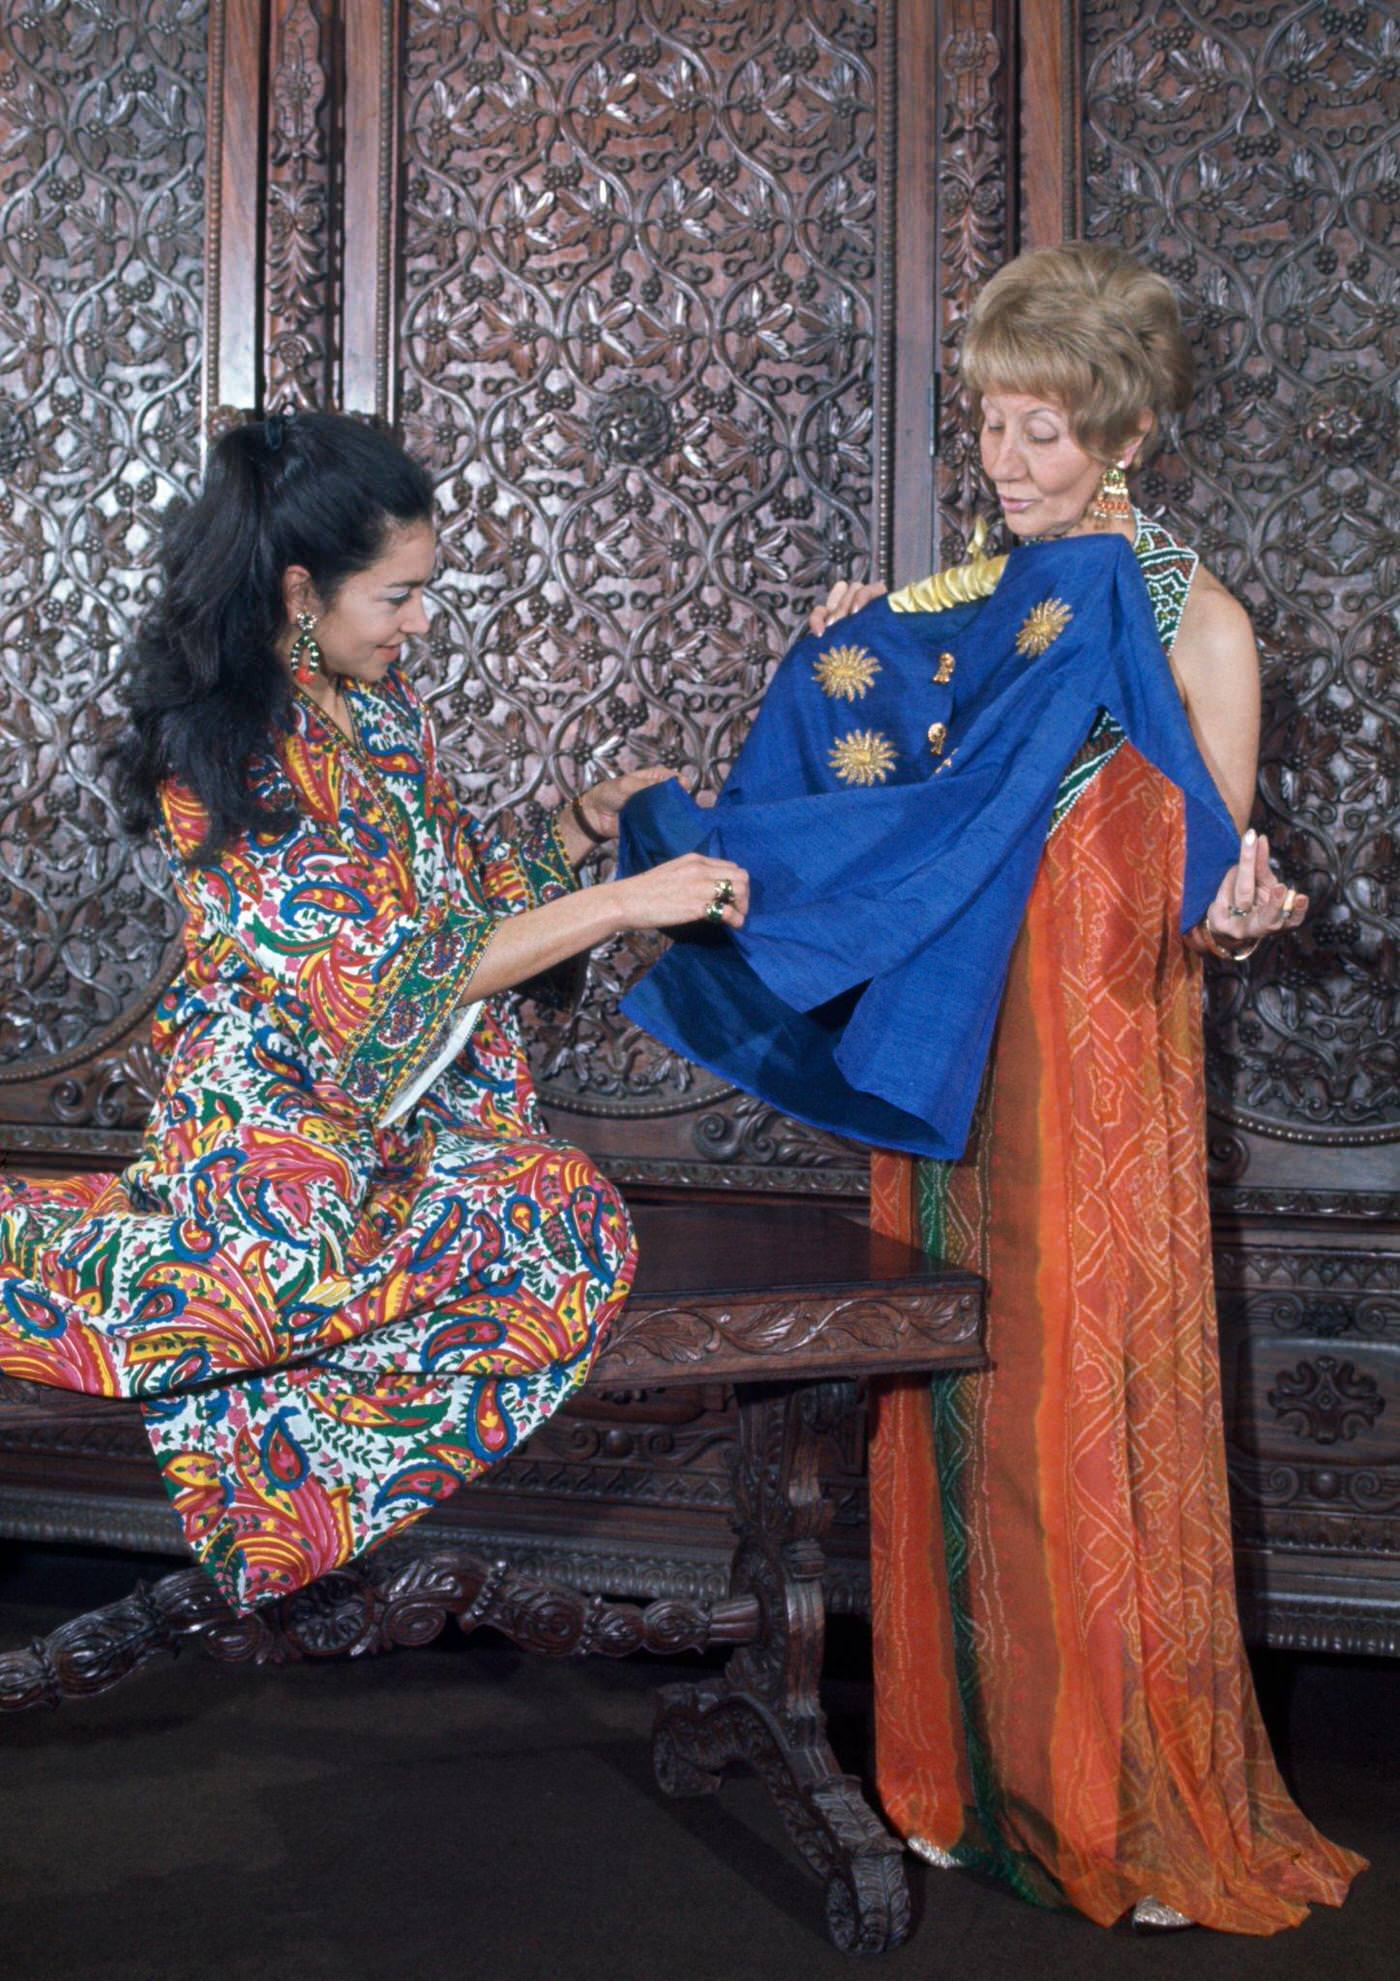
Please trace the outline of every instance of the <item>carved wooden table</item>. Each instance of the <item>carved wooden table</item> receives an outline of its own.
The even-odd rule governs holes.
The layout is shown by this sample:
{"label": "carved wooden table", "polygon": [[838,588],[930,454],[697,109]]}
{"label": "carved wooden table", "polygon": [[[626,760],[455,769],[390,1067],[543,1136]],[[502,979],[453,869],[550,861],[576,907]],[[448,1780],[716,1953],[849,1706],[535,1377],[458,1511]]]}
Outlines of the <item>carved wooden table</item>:
{"label": "carved wooden table", "polygon": [[[831,1515],[819,1474],[822,1437],[855,1406],[857,1380],[875,1374],[983,1367],[981,1282],[834,1213],[803,1206],[690,1205],[639,1207],[639,1282],[589,1377],[592,1389],[655,1389],[707,1379],[736,1385],[740,1431],[732,1459],[738,1513],[728,1599],[713,1603],[671,1598],[642,1606],[582,1594],[456,1549],[417,1553],[390,1546],[250,1615],[235,1616],[203,1570],[188,1567],[73,1621],[26,1649],[0,1656],[0,1709],[15,1710],[101,1692],[154,1657],[190,1641],[218,1660],[258,1663],[360,1655],[431,1642],[454,1616],[464,1631],[488,1624],[521,1646],[554,1655],[670,1653],[722,1644],[735,1647],[720,1674],[660,1690],[654,1733],[655,1768],[662,1790],[675,1796],[712,1793],[732,1766],[757,1772],[774,1796],[793,1841],[824,1884],[828,1933],[843,1951],[882,1952],[906,1937],[910,1914],[902,1847],[873,1815],[857,1779],[841,1771],[828,1742],[818,1693],[825,1634],[821,1542]],[[132,1412],[135,1408],[0,1378],[0,1419],[40,1411]]]}

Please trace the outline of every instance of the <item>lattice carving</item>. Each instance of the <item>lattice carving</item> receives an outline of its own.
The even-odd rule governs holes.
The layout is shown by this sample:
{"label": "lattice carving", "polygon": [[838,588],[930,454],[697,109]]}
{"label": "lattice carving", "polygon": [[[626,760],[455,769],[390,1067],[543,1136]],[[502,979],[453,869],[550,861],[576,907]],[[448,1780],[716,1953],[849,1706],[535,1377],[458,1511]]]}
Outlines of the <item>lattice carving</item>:
{"label": "lattice carving", "polygon": [[0,939],[6,959],[0,1062],[61,1054],[115,1023],[158,975],[175,920],[159,857],[124,844],[106,798],[97,757],[115,719],[118,649],[149,594],[158,511],[195,476],[200,343],[206,7],[198,0],[129,0],[120,7],[27,6],[0,11],[0,505]]}
{"label": "lattice carving", "polygon": [[[446,752],[481,812],[555,799],[635,760],[662,760],[705,787],[720,780],[812,596],[833,572],[870,568],[874,490],[873,296],[877,254],[874,5],[867,0],[781,0],[779,5],[597,4],[500,10],[443,0],[408,6],[404,104],[404,306],[399,342],[406,437],[439,476],[444,514],[443,571],[426,669]],[[726,1090],[621,1022],[616,999],[656,946],[621,942],[599,954],[581,1011],[546,1030],[538,1071],[554,1109],[614,1116],[701,1112],[694,1155],[709,1156]],[[851,1168],[850,1152],[828,1138],[793,1130],[785,1157],[760,1133],[748,1161]]]}
{"label": "lattice carving", "polygon": [[1086,232],[1130,246],[1180,285],[1203,364],[1195,405],[1175,446],[1144,477],[1145,506],[1168,517],[1251,610],[1267,669],[1260,809],[1283,870],[1308,888],[1315,903],[1302,936],[1263,948],[1247,970],[1217,973],[1212,989],[1211,1076],[1214,1104],[1247,1123],[1304,1139],[1361,1140],[1400,1133],[1396,799],[1395,634],[1386,612],[1397,581],[1397,545],[1386,479],[1394,459],[1395,419],[1388,391],[1400,348],[1393,218],[1400,185],[1392,139],[1396,47],[1394,17],[1380,4],[1196,4],[1170,0],[1149,12],[1114,0],[1084,0]]}

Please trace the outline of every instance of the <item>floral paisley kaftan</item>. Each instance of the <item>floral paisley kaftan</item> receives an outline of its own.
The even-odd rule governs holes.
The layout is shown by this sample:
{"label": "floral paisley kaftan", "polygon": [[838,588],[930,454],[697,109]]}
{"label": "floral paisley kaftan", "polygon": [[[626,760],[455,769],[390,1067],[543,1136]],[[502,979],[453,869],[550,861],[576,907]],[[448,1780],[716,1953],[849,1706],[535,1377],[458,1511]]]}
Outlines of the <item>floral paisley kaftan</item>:
{"label": "floral paisley kaftan", "polygon": [[[1178,935],[1185,830],[1182,794],[1110,726],[1101,723],[1066,776],[1012,960],[971,1143],[957,1163],[878,1154],[872,1168],[874,1223],[987,1276],[989,1372],[913,1384],[886,1386],[874,1411],[871,1480],[878,1779],[894,1826],[1044,1903],[1068,1902],[1104,1925],[1150,1895],[1212,1928],[1265,1935],[1300,1921],[1310,1902],[1339,1903],[1362,1860],[1322,1838],[1295,1807],[1277,1771],[1254,1695],[1236,1615],[1206,1190],[1200,964]],[[1169,650],[1197,560],[1162,527],[1140,518],[1135,549]]]}
{"label": "floral paisley kaftan", "polygon": [[261,801],[295,816],[291,828],[240,836],[209,866],[187,865],[207,822],[187,789],[163,786],[160,836],[186,916],[184,969],[158,1005],[153,1039],[166,1073],[138,1158],[121,1176],[0,1184],[0,1368],[31,1381],[137,1400],[191,1550],[240,1609],[302,1585],[403,1526],[507,1453],[581,1384],[630,1283],[635,1251],[622,1202],[584,1156],[543,1133],[511,998],[469,1001],[471,973],[500,919],[560,895],[577,881],[552,830],[512,843],[480,833],[441,777],[426,715],[397,670],[375,689],[352,685],[353,743],[298,694],[289,730],[248,766]]}

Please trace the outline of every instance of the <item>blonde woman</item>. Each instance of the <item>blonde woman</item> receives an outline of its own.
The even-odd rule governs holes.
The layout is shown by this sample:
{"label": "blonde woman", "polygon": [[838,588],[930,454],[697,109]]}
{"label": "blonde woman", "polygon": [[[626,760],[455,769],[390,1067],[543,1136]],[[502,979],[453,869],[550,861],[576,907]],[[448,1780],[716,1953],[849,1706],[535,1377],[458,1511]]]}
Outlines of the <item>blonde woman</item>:
{"label": "blonde woman", "polygon": [[[1272,874],[1267,840],[1246,829],[1254,794],[1259,722],[1258,663],[1247,615],[1183,540],[1131,506],[1124,479],[1189,397],[1190,362],[1169,285],[1117,250],[1075,243],[1018,257],[990,282],[973,311],[961,359],[986,473],[1012,542],[1116,531],[1132,545],[1195,742],[1242,835],[1238,856],[1203,918],[1183,939],[1178,922],[1184,836],[1182,792],[1103,719],[1066,773],[1007,974],[991,1058],[965,1156],[949,1163],[876,1154],[875,1220],[988,1277],[991,1372],[914,1385],[889,1385],[876,1404],[872,1462],[879,1785],[888,1816],[929,1860],[990,1870],[1033,1901],[1070,1904],[1097,1921],[1269,1933],[1300,1921],[1309,1902],[1339,1903],[1361,1860],[1321,1839],[1293,1804],[1277,1772],[1254,1696],[1235,1611],[1206,1190],[1200,952],[1239,957],[1301,921],[1307,900]],[[811,624],[819,633],[874,596],[873,588],[837,585]]]}

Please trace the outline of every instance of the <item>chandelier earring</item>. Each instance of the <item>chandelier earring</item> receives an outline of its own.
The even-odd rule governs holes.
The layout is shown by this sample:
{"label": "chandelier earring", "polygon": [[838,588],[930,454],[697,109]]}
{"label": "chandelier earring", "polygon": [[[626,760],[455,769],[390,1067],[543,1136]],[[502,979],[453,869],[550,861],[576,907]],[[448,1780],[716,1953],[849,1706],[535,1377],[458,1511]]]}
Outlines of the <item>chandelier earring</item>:
{"label": "chandelier earring", "polygon": [[1104,530],[1134,523],[1134,512],[1123,464],[1110,464],[1104,470],[1097,489],[1087,511],[1086,520],[1099,529]]}
{"label": "chandelier earring", "polygon": [[322,652],[314,637],[314,631],[318,621],[309,611],[303,611],[297,614],[298,633],[290,649],[289,662],[294,681],[304,687],[324,671]]}

